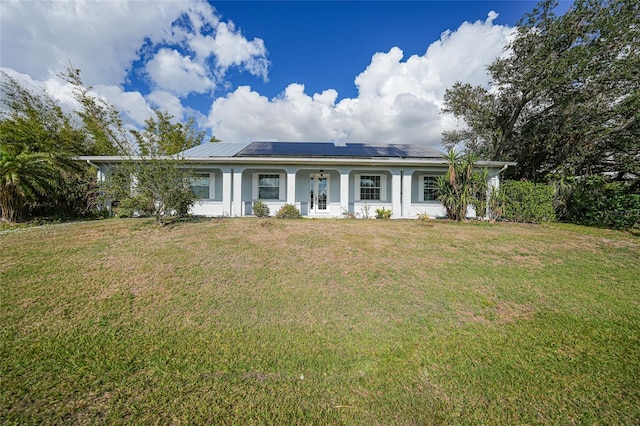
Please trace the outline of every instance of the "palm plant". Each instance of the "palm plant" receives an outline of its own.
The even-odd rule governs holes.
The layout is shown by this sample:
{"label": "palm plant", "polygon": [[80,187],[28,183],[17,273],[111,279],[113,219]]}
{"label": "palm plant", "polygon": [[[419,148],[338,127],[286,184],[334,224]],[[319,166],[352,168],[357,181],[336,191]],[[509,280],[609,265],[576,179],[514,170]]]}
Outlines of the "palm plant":
{"label": "palm plant", "polygon": [[448,219],[456,220],[456,196],[454,190],[454,186],[450,184],[450,182],[447,175],[438,177],[436,181],[438,193],[437,198],[442,204],[445,208]]}
{"label": "palm plant", "polygon": [[448,164],[448,168],[446,174],[437,179],[438,192],[437,199],[442,203],[446,210],[448,218],[454,220],[461,221],[466,218],[466,213],[468,205],[474,205],[478,214],[483,215],[486,208],[486,199],[488,187],[487,177],[489,172],[486,169],[480,172],[475,170],[475,165],[477,157],[468,154],[462,157],[452,149],[444,156]]}
{"label": "palm plant", "polygon": [[14,222],[21,218],[25,207],[28,203],[36,200],[39,195],[43,195],[55,188],[58,181],[59,170],[49,153],[31,152],[25,149],[19,150],[11,150],[6,146],[0,146],[0,208],[3,221]]}
{"label": "palm plant", "polygon": [[487,207],[490,194],[490,187],[488,179],[489,175],[489,171],[486,167],[473,173],[473,184],[475,192],[473,204],[478,217],[484,217],[487,213]]}

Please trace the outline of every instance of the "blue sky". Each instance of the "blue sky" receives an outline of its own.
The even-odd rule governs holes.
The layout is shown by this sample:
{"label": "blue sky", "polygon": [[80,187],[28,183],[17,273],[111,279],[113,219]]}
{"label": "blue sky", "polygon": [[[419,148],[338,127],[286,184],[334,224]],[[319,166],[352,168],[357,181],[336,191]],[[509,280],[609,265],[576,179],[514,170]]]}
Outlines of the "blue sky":
{"label": "blue sky", "polygon": [[[445,30],[457,28],[462,22],[484,20],[492,9],[500,14],[494,23],[514,25],[521,16],[535,6],[537,2],[523,1],[413,1],[388,2],[383,1],[271,2],[237,2],[228,1],[213,3],[222,16],[231,19],[239,25],[247,38],[259,37],[264,39],[269,49],[270,70],[268,83],[262,85],[261,93],[271,97],[276,95],[292,82],[302,83],[311,92],[319,92],[328,88],[335,88],[341,97],[353,97],[357,95],[354,79],[366,66],[375,52],[386,52],[394,46],[400,47],[407,56],[424,53],[431,42],[436,41]],[[237,75],[239,84],[259,85],[245,75]]]}
{"label": "blue sky", "polygon": [[[443,91],[457,81],[487,85],[486,65],[502,54],[520,16],[534,8],[537,2],[519,1],[295,2],[243,1],[209,2],[190,0],[171,1],[149,0],[26,2],[3,0],[0,4],[0,67],[30,87],[45,89],[67,107],[74,106],[67,86],[55,76],[70,62],[81,70],[86,83],[94,86],[94,92],[120,108],[129,127],[140,127],[154,108],[167,110],[180,120],[193,115],[202,129],[228,143],[255,140],[307,141],[334,140],[364,142],[419,143],[439,147],[441,131],[464,125],[441,113]],[[564,0],[559,9],[560,14],[571,5]]]}

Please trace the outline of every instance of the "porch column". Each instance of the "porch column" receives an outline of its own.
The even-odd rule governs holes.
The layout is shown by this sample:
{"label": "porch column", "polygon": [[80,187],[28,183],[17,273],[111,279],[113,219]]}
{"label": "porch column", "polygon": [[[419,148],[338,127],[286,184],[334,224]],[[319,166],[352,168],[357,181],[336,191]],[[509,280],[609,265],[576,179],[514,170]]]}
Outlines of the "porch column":
{"label": "porch column", "polygon": [[393,217],[402,217],[402,204],[401,195],[402,191],[401,178],[401,171],[395,168],[392,172],[392,179],[391,186],[392,192],[391,196],[392,200],[392,209]]}
{"label": "porch column", "polygon": [[222,168],[222,196],[223,214],[227,215],[232,215],[233,206],[232,193],[232,170],[228,168]]}
{"label": "porch column", "polygon": [[500,177],[498,173],[488,178],[488,184],[486,196],[486,210],[484,220],[491,220],[492,215],[490,201],[491,192],[499,190],[500,184]]}
{"label": "porch column", "polygon": [[287,184],[286,203],[296,205],[297,209],[301,207],[297,206],[295,202],[296,186],[296,169],[286,168],[287,178]]}
{"label": "porch column", "polygon": [[342,212],[349,211],[349,170],[339,170],[340,174],[340,203]]}
{"label": "porch column", "polygon": [[403,190],[403,197],[402,202],[403,212],[402,217],[409,218],[411,214],[411,208],[412,174],[412,170],[405,170],[402,180]]}
{"label": "porch column", "polygon": [[232,179],[233,186],[232,184],[233,194],[232,205],[230,214],[233,216],[243,216],[244,212],[242,208],[242,174],[243,168],[235,168],[231,169],[233,180]]}

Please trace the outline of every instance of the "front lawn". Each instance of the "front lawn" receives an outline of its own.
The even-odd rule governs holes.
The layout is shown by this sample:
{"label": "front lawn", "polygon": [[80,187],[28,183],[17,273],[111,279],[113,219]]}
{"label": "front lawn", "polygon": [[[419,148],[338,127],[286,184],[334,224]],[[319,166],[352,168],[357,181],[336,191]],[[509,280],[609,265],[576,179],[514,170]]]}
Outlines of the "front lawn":
{"label": "front lawn", "polygon": [[285,220],[248,218],[207,220],[161,228],[148,219],[110,220],[19,229],[0,234],[0,423],[5,424],[470,424],[640,424],[640,238],[625,233],[570,225],[539,225],[363,220]]}

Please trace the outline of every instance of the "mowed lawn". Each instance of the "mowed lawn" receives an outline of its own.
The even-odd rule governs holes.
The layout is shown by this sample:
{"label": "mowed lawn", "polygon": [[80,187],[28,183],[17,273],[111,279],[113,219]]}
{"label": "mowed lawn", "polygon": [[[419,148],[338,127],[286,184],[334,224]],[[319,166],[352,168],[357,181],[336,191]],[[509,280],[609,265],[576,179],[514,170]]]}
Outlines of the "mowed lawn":
{"label": "mowed lawn", "polygon": [[532,225],[370,220],[261,220],[252,218],[201,220],[160,229],[148,219],[109,220],[14,230],[0,235],[0,424],[372,424],[389,425],[462,424],[640,424],[640,239],[626,233],[567,225]]}

